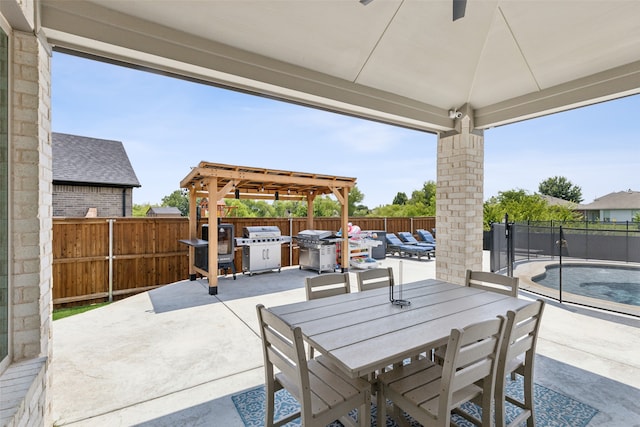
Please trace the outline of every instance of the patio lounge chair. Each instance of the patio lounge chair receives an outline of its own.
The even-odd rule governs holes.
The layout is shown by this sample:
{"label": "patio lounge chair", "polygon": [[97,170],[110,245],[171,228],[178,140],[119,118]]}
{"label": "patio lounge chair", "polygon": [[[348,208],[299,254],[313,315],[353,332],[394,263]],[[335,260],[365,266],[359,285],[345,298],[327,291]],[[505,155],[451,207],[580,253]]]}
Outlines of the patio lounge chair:
{"label": "patio lounge chair", "polygon": [[427,243],[431,244],[435,246],[436,245],[436,241],[434,237],[431,232],[428,231],[423,229],[418,229],[416,231],[419,237],[426,243]]}
{"label": "patio lounge chair", "polygon": [[420,246],[407,244],[402,242],[395,234],[391,233],[386,233],[387,247],[387,254],[393,255],[397,252],[401,257],[404,253],[410,257],[416,254],[419,260],[421,256],[426,256],[431,260],[431,254],[435,251],[432,249]]}
{"label": "patio lounge chair", "polygon": [[416,239],[415,238],[410,232],[398,232],[397,234],[401,241],[402,241],[407,244],[415,245],[423,247],[427,247],[433,250],[435,250],[435,244],[436,243],[432,244],[425,242],[421,242]]}

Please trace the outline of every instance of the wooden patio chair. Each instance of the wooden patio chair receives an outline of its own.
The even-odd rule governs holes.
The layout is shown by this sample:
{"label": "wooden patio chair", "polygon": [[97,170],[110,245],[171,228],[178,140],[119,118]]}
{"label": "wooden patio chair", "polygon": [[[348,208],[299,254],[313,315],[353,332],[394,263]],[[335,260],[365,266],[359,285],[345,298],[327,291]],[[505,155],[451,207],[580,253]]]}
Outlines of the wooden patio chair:
{"label": "wooden patio chair", "polygon": [[[332,296],[341,294],[350,293],[350,284],[349,273],[330,273],[322,275],[306,277],[305,280],[305,285],[306,299],[310,300]],[[314,358],[314,348],[309,345],[309,358]]]}
{"label": "wooden patio chair", "polygon": [[466,272],[466,286],[477,288],[500,293],[514,297],[518,297],[518,291],[519,279],[516,277],[511,277],[489,272],[479,271],[473,271],[468,269]]}
{"label": "wooden patio chair", "polygon": [[361,292],[368,290],[389,287],[393,283],[393,271],[391,267],[379,268],[360,271],[356,272],[358,290]]}
{"label": "wooden patio chair", "polygon": [[[467,268],[466,275],[465,285],[471,287],[499,293],[514,297],[518,297],[518,289],[519,279],[494,273],[481,271],[473,271]],[[446,346],[442,346],[435,349],[433,353],[433,359],[437,364],[442,364],[446,350]]]}
{"label": "wooden patio chair", "polygon": [[306,277],[305,280],[305,288],[307,300],[322,298],[341,294],[350,293],[350,284],[349,273],[331,273],[322,275]]}
{"label": "wooden patio chair", "polygon": [[[370,410],[371,386],[369,382],[360,378],[352,379],[342,374],[339,368],[322,356],[310,360],[306,360],[302,335],[299,327],[293,328],[268,310],[260,303],[256,308],[261,332],[264,359],[266,391],[266,412],[265,426],[270,427],[283,425],[297,418],[301,418],[301,425],[308,427],[323,427],[338,419],[345,425],[357,425],[348,414],[353,408],[358,410],[358,426],[369,427],[371,422]],[[274,410],[275,392],[283,387],[300,403],[300,411],[280,420],[274,420]],[[274,367],[278,369],[276,374]]]}
{"label": "wooden patio chair", "polygon": [[[544,300],[538,300],[516,311],[508,311],[504,336],[499,356],[496,378],[495,393],[496,426],[501,427],[507,426],[505,418],[505,403],[508,402],[517,406],[523,410],[509,423],[507,427],[518,426],[526,419],[528,427],[535,427],[533,394],[534,382],[534,364],[537,339],[545,304]],[[523,376],[524,386],[524,402],[505,395],[505,384],[507,376],[512,375],[512,380],[515,373]]]}
{"label": "wooden patio chair", "polygon": [[[451,412],[454,411],[478,425],[491,426],[493,421],[493,399],[498,353],[500,349],[505,322],[503,316],[494,319],[470,325],[462,329],[453,329],[450,334],[443,367],[427,359],[421,359],[378,375],[378,420],[386,418],[386,398],[393,402],[395,414],[404,411],[424,426],[434,426],[449,427],[451,420]],[[482,408],[482,420],[458,409],[461,404],[476,399],[480,399]],[[474,383],[483,380],[480,387]]]}

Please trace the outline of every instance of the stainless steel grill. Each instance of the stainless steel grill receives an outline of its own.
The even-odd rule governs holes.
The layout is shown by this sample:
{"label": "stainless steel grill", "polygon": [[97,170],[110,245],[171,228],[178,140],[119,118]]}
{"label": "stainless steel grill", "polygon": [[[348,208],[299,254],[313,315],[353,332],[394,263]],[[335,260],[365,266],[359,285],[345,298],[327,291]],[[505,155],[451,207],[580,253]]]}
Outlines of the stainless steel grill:
{"label": "stainless steel grill", "polygon": [[335,236],[334,232],[322,230],[303,230],[294,237],[299,247],[303,248],[319,248],[326,245],[333,245],[338,242],[342,242],[342,239]]}
{"label": "stainless steel grill", "polygon": [[280,273],[281,267],[281,244],[291,242],[291,236],[282,236],[280,230],[277,226],[250,226],[243,228],[243,237],[236,237],[236,246],[242,246],[243,254],[243,263],[242,267],[243,273],[247,272],[251,275],[254,273],[277,269]]}
{"label": "stainless steel grill", "polygon": [[336,264],[336,244],[343,239],[335,236],[334,232],[322,230],[305,230],[300,232],[294,237],[300,249],[299,260],[300,268],[307,268],[317,270],[319,274],[324,271],[334,271]]}

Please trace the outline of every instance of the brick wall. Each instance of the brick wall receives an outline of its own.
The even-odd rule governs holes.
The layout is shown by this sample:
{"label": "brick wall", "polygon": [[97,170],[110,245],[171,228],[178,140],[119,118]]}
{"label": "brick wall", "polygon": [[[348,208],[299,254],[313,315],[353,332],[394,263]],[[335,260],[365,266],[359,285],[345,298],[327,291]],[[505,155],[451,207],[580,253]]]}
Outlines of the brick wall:
{"label": "brick wall", "polygon": [[13,31],[11,62],[13,77],[11,84],[12,106],[10,144],[11,186],[11,248],[12,259],[10,280],[12,321],[10,331],[12,338],[12,363],[0,378],[2,385],[13,385],[11,396],[2,392],[2,425],[12,426],[33,425],[51,425],[51,400],[48,392],[51,382],[49,364],[51,359],[52,259],[52,152],[50,132],[50,54],[34,34]]}
{"label": "brick wall", "polygon": [[122,217],[123,191],[125,191],[125,208],[126,216],[132,216],[132,188],[127,189],[112,187],[65,185],[56,185],[53,186],[53,216],[72,217],[84,217],[89,208],[97,208],[97,215],[100,217]]}

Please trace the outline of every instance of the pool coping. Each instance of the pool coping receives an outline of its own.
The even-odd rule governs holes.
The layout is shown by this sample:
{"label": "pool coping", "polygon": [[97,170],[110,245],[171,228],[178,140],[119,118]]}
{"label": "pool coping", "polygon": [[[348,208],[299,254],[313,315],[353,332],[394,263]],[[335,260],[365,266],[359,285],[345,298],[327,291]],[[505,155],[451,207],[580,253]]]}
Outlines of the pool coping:
{"label": "pool coping", "polygon": [[[547,266],[560,264],[558,259],[548,259],[544,260],[528,260],[519,262],[514,269],[514,277],[519,277],[519,289],[542,295],[557,300],[559,292],[551,288],[533,282],[532,278],[544,273]],[[569,302],[638,317],[640,317],[640,306],[618,303],[601,299],[589,297],[563,291],[563,302]],[[614,265],[622,267],[627,266],[640,268],[640,264],[634,263],[611,262],[596,260],[573,259],[571,260],[563,260],[563,265],[586,265],[595,266],[599,265],[610,266]]]}

